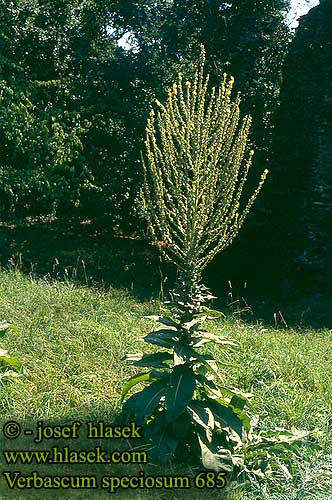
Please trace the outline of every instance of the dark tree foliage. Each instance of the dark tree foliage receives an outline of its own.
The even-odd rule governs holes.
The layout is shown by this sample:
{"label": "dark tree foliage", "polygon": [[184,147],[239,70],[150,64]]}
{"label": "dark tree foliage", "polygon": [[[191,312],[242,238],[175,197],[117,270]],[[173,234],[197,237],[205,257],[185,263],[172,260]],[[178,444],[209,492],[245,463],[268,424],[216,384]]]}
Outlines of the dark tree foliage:
{"label": "dark tree foliage", "polygon": [[[151,1],[138,0],[134,1],[119,1],[114,4],[113,27],[119,38],[126,34],[131,45],[130,51],[137,73],[138,85],[144,87],[147,99],[145,109],[154,95],[161,99],[165,96],[164,89],[171,84],[176,73],[180,71],[184,74],[184,78],[192,76],[199,53],[199,46],[202,42],[206,49],[207,69],[211,77],[211,84],[219,85],[225,72],[235,77],[235,90],[241,91],[243,103],[242,107],[243,111],[252,113],[255,117],[253,136],[256,151],[255,160],[257,164],[268,166],[271,155],[272,121],[273,114],[277,105],[281,78],[281,67],[290,36],[289,30],[285,23],[284,18],[289,5],[288,0],[258,1],[241,0],[225,2],[219,0]],[[144,131],[138,122],[136,132],[137,141]],[[266,216],[262,201],[258,209],[262,215],[261,219]]]}
{"label": "dark tree foliage", "polygon": [[[118,33],[131,35],[133,43],[136,48],[136,60],[144,70],[145,79],[150,82],[151,88],[163,87],[165,81],[171,81],[173,71],[180,70],[188,74],[192,71],[199,53],[199,44],[204,43],[207,56],[207,68],[212,77],[212,83],[219,84],[224,72],[234,75],[237,87],[244,95],[248,107],[264,111],[264,115],[270,111],[279,89],[281,64],[286,50],[289,37],[289,31],[284,21],[284,17],[289,5],[289,0],[262,1],[258,0],[239,0],[224,2],[217,0],[205,1],[201,0],[161,1],[153,2],[140,0],[140,1],[119,1],[115,3],[114,25]],[[162,81],[158,84],[161,75]]]}
{"label": "dark tree foliage", "polygon": [[[242,111],[254,114],[256,127],[253,134],[259,164],[268,159],[271,134],[271,117],[278,97],[281,61],[286,48],[289,34],[284,22],[284,15],[289,5],[289,0],[239,0],[224,2],[213,0],[158,1],[130,0],[90,0],[86,2],[75,0],[1,0],[0,31],[0,79],[4,92],[0,104],[1,196],[1,214],[23,215],[67,211],[79,203],[89,216],[104,214],[123,225],[137,225],[137,194],[142,178],[140,155],[143,145],[146,117],[154,98],[164,99],[166,87],[171,84],[178,71],[183,71],[184,78],[192,76],[198,59],[200,42],[206,46],[207,68],[213,84],[220,84],[224,71],[235,76],[236,90],[241,91],[243,98]],[[130,44],[124,47],[119,43],[125,34]]]}
{"label": "dark tree foliage", "polygon": [[112,139],[117,133],[117,118],[112,119],[105,103],[105,77],[113,60],[117,46],[108,33],[108,10],[101,1],[80,2],[75,0],[42,2],[37,0],[21,1],[2,0],[0,23],[0,73],[1,83],[0,118],[0,166],[1,216],[6,217],[45,214],[60,210],[64,211],[79,203],[83,191],[95,190],[95,175],[104,158],[102,148],[98,148],[94,137],[100,130]]}
{"label": "dark tree foliage", "polygon": [[284,79],[281,96],[281,104],[278,116],[276,132],[274,169],[272,169],[273,187],[270,197],[273,208],[271,241],[277,265],[294,289],[306,287],[313,292],[331,290],[331,282],[332,272],[330,260],[332,248],[332,209],[332,77],[332,0],[324,0],[301,19],[295,38],[291,44],[284,68]]}

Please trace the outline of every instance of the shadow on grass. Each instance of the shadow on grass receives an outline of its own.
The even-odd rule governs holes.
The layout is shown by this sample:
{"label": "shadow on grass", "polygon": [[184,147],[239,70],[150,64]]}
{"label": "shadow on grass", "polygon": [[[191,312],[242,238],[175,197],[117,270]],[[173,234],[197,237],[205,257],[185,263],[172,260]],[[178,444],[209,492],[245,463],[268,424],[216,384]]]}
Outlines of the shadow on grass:
{"label": "shadow on grass", "polygon": [[[107,227],[106,223],[96,220],[40,218],[20,225],[0,224],[0,265],[6,268],[16,268],[27,274],[39,277],[48,277],[63,280],[68,280],[98,288],[123,288],[128,290],[135,299],[142,300],[167,297],[167,291],[173,287],[176,275],[174,267],[161,261],[158,249],[136,236],[130,237],[120,233],[117,228]],[[331,298],[299,290],[286,293],[280,298],[274,293],[276,287],[272,284],[268,288],[260,289],[261,277],[253,278],[248,288],[243,291],[243,283],[237,275],[230,299],[228,281],[237,266],[232,264],[227,253],[225,261],[227,276],[224,269],[216,271],[216,263],[212,263],[204,276],[204,281],[218,298],[213,305],[225,312],[237,314],[249,322],[260,320],[268,326],[282,327],[295,326],[318,328],[332,328]],[[229,309],[229,302],[233,303]]]}
{"label": "shadow on grass", "polygon": [[124,288],[130,291],[138,300],[161,296],[161,283],[165,278],[170,281],[174,280],[174,271],[171,267],[161,263],[157,247],[152,246],[135,236],[128,237],[117,232],[116,228],[101,226],[96,221],[73,219],[39,219],[32,222],[15,226],[2,224],[0,228],[0,246],[1,250],[0,263],[5,268],[16,268],[27,274],[39,277],[47,276],[57,279],[67,279],[89,286],[107,288]]}

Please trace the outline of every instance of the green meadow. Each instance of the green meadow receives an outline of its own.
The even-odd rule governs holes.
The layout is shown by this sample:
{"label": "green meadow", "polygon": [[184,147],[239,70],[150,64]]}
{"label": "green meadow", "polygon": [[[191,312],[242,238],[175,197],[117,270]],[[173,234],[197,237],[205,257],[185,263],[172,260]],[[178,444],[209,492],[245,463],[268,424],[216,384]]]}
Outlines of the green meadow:
{"label": "green meadow", "polygon": [[[164,306],[157,300],[139,301],[123,290],[99,290],[65,281],[27,277],[19,272],[2,270],[0,276],[0,293],[1,317],[16,326],[17,330],[8,330],[1,340],[1,346],[22,362],[25,369],[25,378],[9,380],[1,385],[1,417],[3,422],[18,421],[23,429],[33,429],[34,436],[22,434],[17,440],[2,439],[1,448],[7,450],[47,450],[55,446],[61,447],[68,446],[76,450],[94,450],[97,445],[110,452],[120,446],[124,450],[132,449],[132,444],[123,439],[88,439],[86,435],[86,422],[104,422],[111,426],[121,409],[120,396],[124,380],[135,373],[135,369],[121,360],[126,353],[148,350],[140,338],[149,331],[152,323],[143,316],[159,313]],[[213,347],[213,356],[231,365],[223,369],[224,384],[251,393],[249,412],[253,415],[258,415],[261,429],[274,428],[303,429],[313,432],[320,447],[304,449],[300,456],[294,458],[292,479],[285,472],[262,484],[256,481],[240,483],[230,482],[225,489],[203,489],[207,498],[238,500],[264,499],[269,500],[323,500],[332,498],[332,434],[331,430],[332,390],[332,331],[328,330],[273,328],[260,322],[249,324],[230,314],[225,320],[208,321],[210,330],[238,342],[240,347],[225,351],[218,346]],[[1,456],[2,471],[17,471],[26,476],[37,470],[39,475],[96,475],[98,488],[63,490],[46,492],[53,498],[107,498],[111,497],[143,499],[148,498],[199,499],[203,492],[193,487],[189,489],[132,489],[120,488],[114,493],[100,487],[102,476],[165,475],[193,477],[201,471],[179,464],[164,469],[150,464],[114,464],[107,466],[100,464],[6,465]],[[69,426],[75,421],[83,422],[78,439],[45,439],[39,444],[33,443],[37,420],[46,425]],[[45,498],[46,490],[10,490],[3,475],[0,482],[1,498],[14,497],[20,499],[32,497]]]}

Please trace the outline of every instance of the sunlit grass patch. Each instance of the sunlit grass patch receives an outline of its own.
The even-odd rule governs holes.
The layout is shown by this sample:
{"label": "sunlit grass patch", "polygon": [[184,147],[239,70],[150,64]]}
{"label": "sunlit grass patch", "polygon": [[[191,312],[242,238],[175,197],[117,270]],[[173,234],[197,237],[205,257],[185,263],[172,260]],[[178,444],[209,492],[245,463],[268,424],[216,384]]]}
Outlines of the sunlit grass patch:
{"label": "sunlit grass patch", "polygon": [[[160,304],[156,302],[137,303],[126,291],[101,291],[66,283],[30,279],[19,273],[0,272],[0,294],[1,318],[17,325],[18,334],[11,330],[1,340],[2,346],[22,361],[26,370],[26,379],[8,383],[1,387],[0,413],[2,421],[15,420],[34,424],[37,420],[62,423],[87,420],[113,422],[120,411],[119,397],[124,380],[136,370],[120,360],[126,353],[144,349],[139,340],[151,327],[144,315],[160,312]],[[203,491],[206,498],[236,500],[324,500],[331,499],[332,484],[329,466],[332,454],[331,422],[332,408],[332,331],[300,330],[266,328],[263,324],[249,325],[230,317],[226,320],[211,321],[209,328],[218,334],[227,336],[239,342],[239,348],[233,350],[228,362],[233,366],[223,367],[224,384],[230,387],[237,386],[244,391],[253,393],[250,404],[250,413],[259,415],[262,428],[287,427],[317,431],[322,450],[303,454],[308,460],[298,459],[294,480],[276,479],[275,483],[264,487],[258,484],[230,485],[226,491]],[[193,489],[188,491],[131,490],[118,493],[119,498],[129,499],[162,498],[201,498],[202,493]],[[91,492],[63,492],[55,494],[51,498],[109,498],[109,493],[98,490]],[[94,447],[98,443],[82,439],[76,446],[82,448]],[[220,348],[214,347],[214,355],[218,359],[226,361]],[[4,498],[8,488],[1,480],[0,498]],[[28,493],[15,490],[15,498],[28,498]],[[77,465],[66,466],[67,473],[77,473]],[[52,474],[63,473],[63,468],[54,466]],[[24,447],[29,450],[31,439],[25,436]],[[96,465],[84,469],[102,473]],[[178,466],[172,466],[169,473],[180,473]],[[160,470],[153,467],[151,472],[161,474]],[[37,464],[28,470],[41,470]],[[23,444],[11,442],[11,446],[19,447]],[[2,440],[2,446],[8,447],[8,441]],[[129,474],[134,474],[134,466],[130,466]],[[45,498],[45,491],[35,493]]]}

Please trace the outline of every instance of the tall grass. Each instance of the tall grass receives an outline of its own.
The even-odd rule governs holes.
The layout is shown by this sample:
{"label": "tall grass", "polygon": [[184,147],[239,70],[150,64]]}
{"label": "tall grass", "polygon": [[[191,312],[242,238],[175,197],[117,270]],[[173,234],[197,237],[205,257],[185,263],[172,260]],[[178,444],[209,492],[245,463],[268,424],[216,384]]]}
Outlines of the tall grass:
{"label": "tall grass", "polygon": [[[140,303],[135,301],[124,291],[99,291],[65,282],[31,279],[19,273],[0,271],[0,318],[16,324],[19,333],[9,332],[1,341],[1,347],[7,349],[24,363],[27,375],[24,380],[7,383],[1,387],[0,410],[2,421],[13,420],[30,423],[39,420],[64,423],[75,420],[114,421],[119,410],[119,396],[124,379],[134,373],[135,369],[120,361],[125,353],[139,351],[139,338],[149,331],[149,325],[142,316],[160,311],[160,304],[155,301]],[[280,478],[266,486],[255,485],[232,485],[224,492],[213,491],[204,493],[209,498],[236,500],[323,500],[332,499],[332,431],[331,426],[332,404],[332,330],[281,330],[266,328],[262,324],[248,325],[232,318],[211,325],[213,331],[238,340],[241,346],[230,355],[230,366],[224,369],[225,385],[238,386],[246,392],[252,392],[251,412],[259,415],[262,427],[294,427],[320,431],[319,438],[322,450],[307,454],[307,460],[297,459],[297,472],[293,481]],[[194,490],[184,491],[158,491],[134,490],[116,494],[123,498],[185,498],[198,499],[203,494]],[[109,494],[100,490],[54,494],[53,498],[107,498]],[[35,492],[8,491],[2,477],[0,484],[0,497],[27,498]],[[11,442],[10,447],[32,449],[31,438],[25,437],[18,443]],[[78,448],[94,447],[97,443],[78,442]],[[77,465],[67,466],[66,473],[79,470]],[[26,471],[39,469],[35,466],[20,466]],[[221,357],[223,353],[216,347],[213,355]],[[96,470],[99,466],[89,466],[89,474]],[[123,470],[117,465],[113,470],[113,474]],[[34,493],[44,499],[45,491]],[[53,466],[52,473],[64,471]],[[1,447],[9,445],[2,437]]]}

